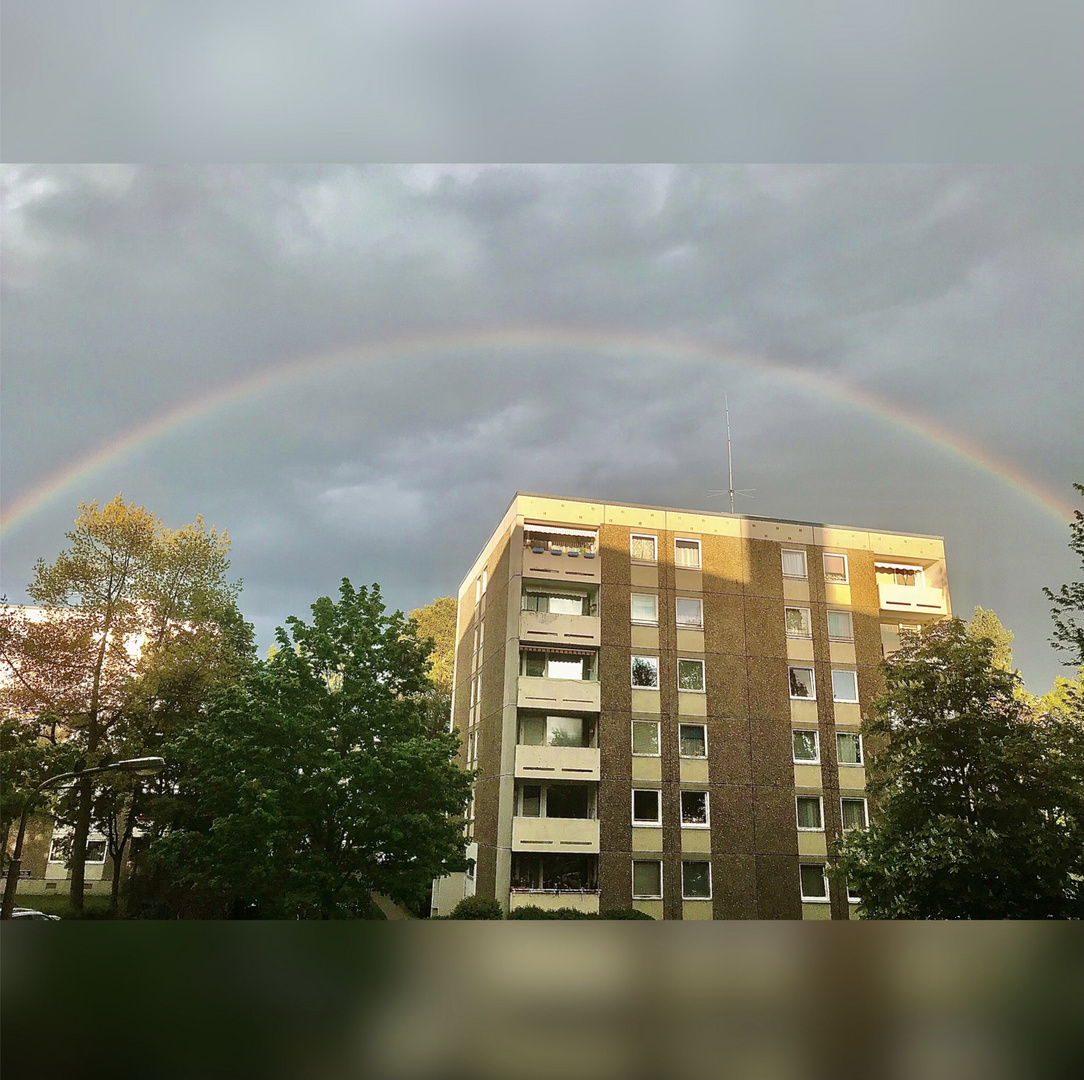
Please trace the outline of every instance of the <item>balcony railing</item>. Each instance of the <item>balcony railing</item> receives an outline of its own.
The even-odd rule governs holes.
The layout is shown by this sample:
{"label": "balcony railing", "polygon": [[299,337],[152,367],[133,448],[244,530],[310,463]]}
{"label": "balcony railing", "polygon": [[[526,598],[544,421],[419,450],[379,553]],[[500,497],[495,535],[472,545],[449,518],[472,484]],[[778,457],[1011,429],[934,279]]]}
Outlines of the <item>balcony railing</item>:
{"label": "balcony railing", "polygon": [[600,684],[596,681],[542,678],[519,675],[517,705],[522,708],[536,708],[570,710],[578,712],[598,712],[600,708]]}
{"label": "balcony railing", "polygon": [[600,777],[600,750],[596,747],[570,747],[520,744],[516,746],[515,767],[515,777],[521,778],[599,781]]}
{"label": "balcony railing", "polygon": [[942,616],[947,614],[947,603],[945,591],[937,588],[878,583],[880,609],[884,611]]}
{"label": "balcony railing", "polygon": [[525,817],[517,816],[512,819],[512,851],[597,854],[599,850],[599,823],[597,818],[569,818]]}
{"label": "balcony railing", "polygon": [[569,908],[589,914],[598,914],[600,902],[600,889],[530,889],[513,886],[510,891],[509,906],[511,910],[523,907],[532,906],[548,910],[560,908]]}
{"label": "balcony railing", "polygon": [[556,614],[523,610],[520,614],[520,624],[519,635],[522,642],[562,643],[577,645],[598,646],[600,642],[600,619],[596,616],[564,614]]}
{"label": "balcony railing", "polygon": [[601,580],[600,565],[601,560],[592,552],[570,551],[555,545],[549,549],[527,546],[523,549],[523,575],[527,578],[584,582],[597,582]]}

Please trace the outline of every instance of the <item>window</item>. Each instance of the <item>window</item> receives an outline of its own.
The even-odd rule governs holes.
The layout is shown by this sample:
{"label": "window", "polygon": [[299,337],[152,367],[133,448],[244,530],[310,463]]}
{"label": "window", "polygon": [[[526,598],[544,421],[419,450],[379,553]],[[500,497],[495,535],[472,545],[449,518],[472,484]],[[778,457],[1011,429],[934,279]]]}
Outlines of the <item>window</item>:
{"label": "window", "polygon": [[819,764],[819,733],[815,730],[794,730],[792,734],[793,758],[794,763],[805,764]]}
{"label": "window", "polygon": [[658,599],[657,595],[641,594],[631,594],[631,622],[639,624],[658,625]]}
{"label": "window", "polygon": [[98,839],[90,838],[87,840],[85,860],[87,862],[104,863],[106,856],[106,839]]}
{"label": "window", "polygon": [[701,569],[701,545],[699,540],[683,539],[675,539],[675,565],[680,568]]}
{"label": "window", "polygon": [[682,597],[678,596],[676,600],[676,623],[678,628],[703,629],[703,611],[702,600],[698,598]]}
{"label": "window", "polygon": [[787,637],[808,638],[812,637],[810,609],[794,607],[785,607],[785,623]]}
{"label": "window", "polygon": [[910,635],[921,636],[922,628],[921,624],[917,623],[899,623],[898,628],[899,635],[902,639],[906,635]]}
{"label": "window", "polygon": [[631,559],[635,562],[649,562],[653,563],[657,561],[656,548],[656,537],[632,534],[631,539]]}
{"label": "window", "polygon": [[796,796],[797,826],[800,831],[823,831],[822,800],[820,796]]}
{"label": "window", "polygon": [[531,590],[523,593],[521,601],[521,609],[543,613],[583,615],[592,615],[597,613],[597,608],[587,594],[572,592],[543,592]]}
{"label": "window", "polygon": [[859,701],[857,689],[857,676],[855,671],[832,669],[833,700],[837,702],[855,703]]}
{"label": "window", "polygon": [[690,758],[706,758],[706,726],[702,724],[679,724],[679,736],[680,756]]}
{"label": "window", "polygon": [[782,549],[782,571],[785,578],[807,579],[806,554],[804,550],[798,550]]}
{"label": "window", "polygon": [[709,824],[709,812],[708,791],[681,791],[680,796],[681,822],[683,827],[707,828]]}
{"label": "window", "polygon": [[875,563],[875,574],[877,583],[886,585],[923,586],[925,582],[923,568],[918,566],[899,565],[884,563]]}
{"label": "window", "polygon": [[799,866],[801,897],[803,901],[816,902],[828,902],[828,884],[823,865],[815,865],[803,864]]}
{"label": "window", "polygon": [[50,862],[66,863],[71,855],[72,835],[71,830],[53,834],[50,847],[49,858]]}
{"label": "window", "polygon": [[577,680],[581,681],[593,679],[593,654],[580,653],[570,650],[561,650],[552,652],[523,648],[521,652],[521,669],[520,674],[529,677]]}
{"label": "window", "polygon": [[591,745],[592,725],[591,720],[581,717],[555,715],[523,714],[519,722],[519,744],[524,745],[534,745],[586,747]]}
{"label": "window", "polygon": [[842,827],[845,831],[854,828],[865,829],[868,824],[867,807],[866,798],[841,798],[841,807]]}
{"label": "window", "polygon": [[815,686],[813,669],[804,667],[789,667],[790,698],[815,699]]}
{"label": "window", "polygon": [[662,895],[662,865],[660,861],[644,861],[634,860],[632,875],[632,894],[635,899],[660,899]]}
{"label": "window", "polygon": [[641,789],[632,791],[632,824],[637,825],[657,826],[661,825],[661,804],[660,791],[656,789]]}
{"label": "window", "polygon": [[847,556],[840,554],[823,553],[823,562],[824,577],[827,582],[842,583],[848,583]]}
{"label": "window", "polygon": [[829,610],[827,614],[828,626],[828,635],[830,640],[854,641],[852,612],[839,610]]}
{"label": "window", "polygon": [[632,720],[632,751],[634,755],[649,756],[660,756],[659,722],[654,721]]}
{"label": "window", "polygon": [[632,686],[636,688],[659,688],[659,662],[657,657],[632,656]]}
{"label": "window", "polygon": [[854,893],[849,883],[847,883],[846,892],[848,902],[854,904],[861,903],[861,898]]}
{"label": "window", "polygon": [[710,863],[706,861],[684,861],[682,865],[682,891],[683,899],[711,899],[711,870]]}
{"label": "window", "polygon": [[538,818],[589,819],[595,817],[591,790],[588,786],[580,784],[566,784],[538,785],[526,784],[520,790],[520,816]]}
{"label": "window", "polygon": [[704,692],[705,688],[704,673],[704,660],[678,658],[678,686],[681,691]]}
{"label": "window", "polygon": [[521,790],[521,799],[520,816],[529,817],[541,817],[542,789],[539,785],[525,785]]}
{"label": "window", "polygon": [[836,737],[837,745],[837,760],[840,765],[856,765],[861,766],[863,762],[863,755],[861,735],[854,733],[837,733]]}

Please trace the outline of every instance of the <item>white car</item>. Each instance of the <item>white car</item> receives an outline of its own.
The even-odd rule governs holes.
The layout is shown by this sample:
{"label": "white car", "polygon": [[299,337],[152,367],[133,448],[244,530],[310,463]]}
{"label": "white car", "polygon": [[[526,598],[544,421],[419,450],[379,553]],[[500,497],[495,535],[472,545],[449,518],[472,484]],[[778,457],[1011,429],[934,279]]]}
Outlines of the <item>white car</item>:
{"label": "white car", "polygon": [[49,914],[33,909],[17,907],[12,910],[12,918],[17,919],[46,921],[61,921],[59,916]]}

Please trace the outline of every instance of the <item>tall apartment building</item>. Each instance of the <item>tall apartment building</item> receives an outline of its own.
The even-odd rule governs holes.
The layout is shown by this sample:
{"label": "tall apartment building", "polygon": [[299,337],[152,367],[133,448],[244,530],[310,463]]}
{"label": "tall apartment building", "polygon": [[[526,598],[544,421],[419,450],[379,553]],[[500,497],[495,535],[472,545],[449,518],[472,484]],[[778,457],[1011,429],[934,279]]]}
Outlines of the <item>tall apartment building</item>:
{"label": "tall apartment building", "polygon": [[860,717],[879,684],[878,664],[910,628],[950,614],[942,539],[733,515],[517,494],[459,589],[452,724],[462,733],[462,764],[480,770],[467,816],[473,870],[435,883],[433,914],[446,914],[465,895],[493,896],[505,906],[573,907],[586,911],[632,907],[665,919],[848,918],[855,899],[825,878],[829,840],[868,820]]}

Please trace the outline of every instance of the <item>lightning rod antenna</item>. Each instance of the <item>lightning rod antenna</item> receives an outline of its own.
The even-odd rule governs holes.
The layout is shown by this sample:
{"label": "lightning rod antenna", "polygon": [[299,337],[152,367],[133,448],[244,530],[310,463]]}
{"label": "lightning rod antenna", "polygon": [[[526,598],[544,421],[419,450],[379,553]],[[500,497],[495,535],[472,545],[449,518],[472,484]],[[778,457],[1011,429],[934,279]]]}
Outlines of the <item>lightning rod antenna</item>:
{"label": "lightning rod antenna", "polygon": [[735,505],[734,500],[735,492],[733,484],[732,453],[729,415],[728,396],[724,391],[724,403],[726,420],[728,463],[729,495],[730,499],[731,513],[735,513]]}

